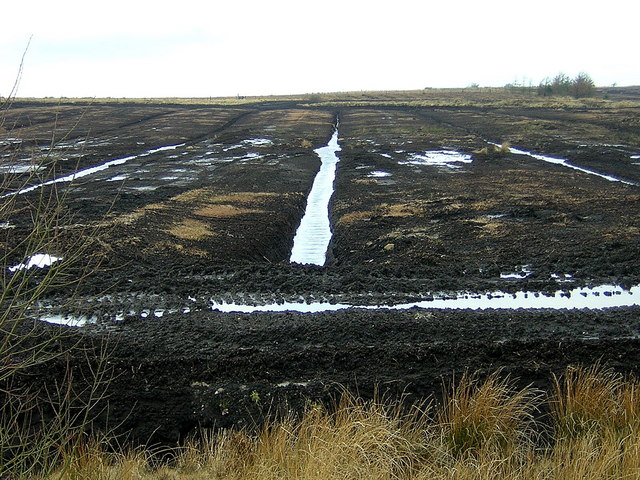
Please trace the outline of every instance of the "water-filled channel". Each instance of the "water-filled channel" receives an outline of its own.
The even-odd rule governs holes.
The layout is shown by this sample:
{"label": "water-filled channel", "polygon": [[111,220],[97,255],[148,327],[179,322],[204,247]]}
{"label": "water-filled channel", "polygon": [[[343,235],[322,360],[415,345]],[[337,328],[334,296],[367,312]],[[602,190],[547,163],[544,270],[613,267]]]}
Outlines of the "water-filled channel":
{"label": "water-filled channel", "polygon": [[348,309],[387,310],[407,310],[412,308],[427,309],[470,309],[474,310],[497,309],[595,309],[636,306],[640,305],[640,286],[634,286],[628,290],[612,285],[603,285],[590,288],[577,288],[567,291],[558,291],[551,295],[547,295],[537,292],[520,291],[513,294],[498,292],[484,294],[462,293],[454,295],[436,295],[421,301],[389,305],[362,305],[343,303],[315,302],[290,302],[262,305],[248,305],[212,302],[212,310],[229,313],[234,312],[243,313],[292,311],[302,313],[324,312]]}
{"label": "water-filled channel", "polygon": [[[566,291],[558,291],[550,295],[537,292],[520,291],[513,294],[498,292],[476,294],[467,292],[463,293],[443,295],[434,295],[423,300],[405,303],[372,305],[323,301],[288,301],[266,304],[252,304],[230,303],[211,299],[208,306],[211,310],[226,313],[273,313],[282,312],[315,313],[345,310],[380,310],[393,311],[415,309],[450,309],[459,310],[463,309],[476,310],[497,309],[501,310],[536,309],[570,310],[577,309],[601,309],[640,306],[640,285],[634,286],[627,290],[619,286],[603,285],[594,287],[581,287]],[[97,317],[67,315],[56,313],[41,312],[35,316],[42,321],[76,327],[80,327],[97,321]],[[191,313],[190,306],[180,309],[162,310],[147,308],[139,312],[140,318],[161,317],[167,314],[176,314],[187,315]],[[122,320],[127,312],[123,311],[113,316],[114,321]],[[191,296],[187,304],[196,300]],[[128,311],[128,315],[134,315],[134,311]]]}
{"label": "water-filled channel", "polygon": [[134,159],[148,156],[160,152],[168,150],[172,150],[185,145],[183,142],[181,144],[165,146],[149,150],[137,155],[133,155],[108,161],[100,165],[77,171],[71,174],[31,186],[23,188],[17,191],[1,195],[0,198],[4,198],[13,195],[19,195],[27,193],[52,184],[72,182],[77,179],[85,177],[109,168],[115,166],[124,164],[129,161]]}
{"label": "water-filled channel", "polygon": [[338,132],[337,127],[327,146],[316,149],[315,153],[321,158],[321,167],[314,180],[313,185],[308,197],[305,212],[294,238],[290,259],[291,263],[310,264],[322,266],[326,263],[326,254],[332,235],[331,227],[329,219],[329,204],[334,188],[334,182],[337,165],[339,159],[336,152],[341,150],[338,141]]}
{"label": "water-filled channel", "polygon": [[[629,181],[616,177],[598,172],[575,165],[562,158],[558,158],[539,154],[519,149],[513,147],[509,147],[509,151],[514,154],[530,156],[535,159],[562,166],[605,179],[612,182],[619,182],[627,185],[638,186],[637,183]],[[500,146],[498,143],[488,142],[493,145]]]}

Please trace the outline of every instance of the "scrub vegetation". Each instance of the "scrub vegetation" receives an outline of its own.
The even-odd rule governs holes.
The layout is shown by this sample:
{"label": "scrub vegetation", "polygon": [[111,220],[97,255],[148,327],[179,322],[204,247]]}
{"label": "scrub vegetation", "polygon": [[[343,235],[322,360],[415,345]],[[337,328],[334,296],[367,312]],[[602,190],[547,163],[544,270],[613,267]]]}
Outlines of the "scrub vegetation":
{"label": "scrub vegetation", "polygon": [[[555,388],[546,393],[530,387],[519,388],[513,380],[498,372],[482,380],[477,375],[465,374],[448,388],[440,402],[415,404],[411,406],[379,396],[368,402],[345,392],[337,402],[328,405],[309,403],[301,416],[277,419],[251,430],[209,432],[172,451],[156,452],[141,450],[118,453],[104,451],[98,443],[89,443],[63,457],[65,467],[46,479],[156,479],[160,480],[233,479],[427,479],[631,479],[640,476],[640,407],[636,399],[640,386],[637,381],[598,365],[589,368],[571,367],[555,380]],[[551,412],[542,417],[541,411]]]}
{"label": "scrub vegetation", "polygon": [[[639,373],[638,306],[598,309],[607,299],[629,300],[622,288],[638,285],[640,88],[596,89],[594,97],[538,96],[535,89],[427,89],[409,92],[362,92],[234,99],[21,99],[2,112],[0,218],[1,276],[0,417],[1,478],[123,479],[358,478],[638,478],[638,381],[614,372]],[[435,308],[394,310],[356,308],[307,314],[293,312],[223,313],[212,309],[222,303],[259,306],[299,302],[381,306],[468,294],[531,292],[533,297],[595,285],[613,285],[589,297],[595,309],[440,310]],[[290,264],[291,244],[320,162],[313,150],[327,143],[338,121],[341,151],[330,215],[334,230],[327,267]],[[96,319],[75,330],[34,320],[48,314]],[[37,253],[58,258],[49,268],[15,268]],[[101,167],[112,164],[74,182],[43,184],[82,169]],[[592,364],[600,359],[613,369],[566,367]],[[16,195],[25,185],[38,188]]]}
{"label": "scrub vegetation", "polygon": [[[59,290],[72,293],[75,287],[96,265],[89,260],[93,237],[88,229],[76,225],[66,207],[66,191],[54,187],[28,199],[12,194],[9,185],[28,185],[49,180],[43,173],[55,168],[56,158],[49,150],[33,156],[27,172],[18,171],[16,159],[22,146],[20,138],[2,144],[4,173],[0,186],[0,371],[0,478],[27,478],[56,469],[64,462],[64,451],[71,452],[81,443],[92,421],[98,413],[97,409],[109,377],[106,362],[106,347],[98,340],[90,356],[99,361],[90,364],[87,360],[81,373],[68,368],[68,356],[73,355],[82,360],[83,355],[67,329],[53,326],[44,331],[33,317],[31,310],[47,292]],[[56,368],[61,374],[54,383],[30,382],[31,377],[43,368]],[[12,103],[10,99],[0,106],[0,129],[10,131],[12,126],[6,124],[4,115]],[[11,221],[23,211],[30,212],[14,225]],[[85,380],[84,386],[78,389],[75,380],[77,374]]]}
{"label": "scrub vegetation", "polygon": [[[250,96],[239,99],[231,97],[183,98],[67,98],[60,99],[44,98],[23,98],[19,101],[37,104],[61,103],[68,106],[101,105],[118,105],[161,106],[172,107],[180,105],[187,106],[251,107],[257,104],[276,104],[280,102],[292,102],[302,108],[314,107],[319,108],[342,106],[416,106],[429,107],[448,106],[469,107],[478,106],[544,108],[578,108],[582,106],[606,105],[615,108],[638,106],[638,87],[596,87],[586,72],[572,79],[561,72],[553,78],[543,80],[539,86],[520,86],[515,89],[511,84],[503,87],[457,88],[425,88],[421,90],[393,91],[379,91],[327,92],[310,95]],[[593,86],[590,96],[576,98],[568,87],[579,79]],[[540,85],[553,85],[556,80],[562,86],[562,95],[551,96],[539,95]]]}
{"label": "scrub vegetation", "polygon": [[570,95],[576,98],[584,98],[594,96],[596,92],[595,84],[588,74],[584,73],[578,74],[574,79],[570,79],[567,75],[560,73],[552,79],[546,79],[542,81],[538,87],[538,94],[543,96],[556,95]]}

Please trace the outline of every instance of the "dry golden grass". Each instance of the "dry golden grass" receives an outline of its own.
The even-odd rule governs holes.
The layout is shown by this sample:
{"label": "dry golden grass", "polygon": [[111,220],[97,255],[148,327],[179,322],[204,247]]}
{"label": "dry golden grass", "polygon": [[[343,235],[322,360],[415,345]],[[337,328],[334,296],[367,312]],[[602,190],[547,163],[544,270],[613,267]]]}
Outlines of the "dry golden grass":
{"label": "dry golden grass", "polygon": [[500,378],[498,373],[489,376],[483,383],[475,376],[465,373],[445,397],[443,408],[437,414],[437,423],[441,432],[440,436],[445,450],[455,457],[477,454],[486,450],[511,454],[521,446],[531,441],[533,418],[532,413],[539,403],[537,393],[529,388],[518,390],[509,382],[508,378]]}
{"label": "dry golden grass", "polygon": [[410,203],[384,204],[379,206],[383,216],[388,217],[404,217],[420,215],[424,212],[424,207],[417,202]]}
{"label": "dry golden grass", "polygon": [[[48,478],[64,480],[88,479],[191,480],[209,479],[230,480],[270,480],[371,479],[386,480],[505,479],[532,480],[536,479],[573,480],[640,479],[640,443],[638,383],[597,366],[590,369],[569,368],[563,376],[555,380],[555,387],[548,397],[554,412],[553,439],[545,442],[537,435],[545,428],[536,424],[532,415],[543,402],[540,392],[530,388],[519,388],[497,373],[482,381],[476,376],[466,374],[448,390],[439,407],[424,404],[406,407],[399,401],[381,400],[363,401],[345,393],[337,405],[329,408],[311,402],[300,419],[289,418],[268,423],[257,432],[239,431],[210,432],[178,449],[171,465],[153,466],[148,453],[106,454],[95,445],[71,451],[59,474]],[[567,418],[572,416],[580,427],[567,434]]]}
{"label": "dry golden grass", "polygon": [[193,214],[210,218],[225,218],[248,214],[258,214],[265,213],[264,210],[244,208],[226,204],[212,204],[196,210],[195,210]]}
{"label": "dry golden grass", "polygon": [[[153,236],[149,231],[154,230],[165,233],[182,240],[201,241],[215,236],[215,219],[223,219],[252,214],[265,214],[267,210],[255,207],[262,206],[273,209],[273,200],[277,200],[282,195],[265,192],[239,192],[227,194],[219,194],[211,188],[203,188],[188,191],[174,197],[165,202],[150,204],[129,213],[121,215],[110,221],[113,225],[133,225],[144,232],[142,236],[146,237]],[[157,242],[151,247],[157,250],[167,247],[172,248],[191,255],[206,256],[206,252],[199,250],[188,249],[164,242]],[[154,216],[154,222],[144,221],[151,212]],[[176,218],[182,219],[176,222]]]}
{"label": "dry golden grass", "polygon": [[357,211],[355,212],[350,212],[343,215],[336,221],[337,225],[350,225],[360,221],[372,218],[373,212],[369,211]]}
{"label": "dry golden grass", "polygon": [[271,199],[277,198],[282,195],[276,193],[262,192],[237,192],[229,194],[217,195],[208,199],[208,202],[215,203],[227,203],[250,204],[259,204]]}
{"label": "dry golden grass", "polygon": [[391,232],[381,237],[380,240],[414,239],[429,241],[436,241],[440,239],[440,234],[436,231],[423,227],[416,227],[414,228],[400,228],[392,230]]}
{"label": "dry golden grass", "polygon": [[480,149],[473,151],[473,153],[483,155],[488,155],[492,154],[497,155],[505,155],[510,153],[510,142],[506,141],[499,146],[493,145],[487,145]]}
{"label": "dry golden grass", "polygon": [[421,202],[416,202],[409,203],[400,203],[392,204],[384,203],[379,205],[372,211],[359,211],[349,212],[341,215],[337,222],[338,225],[351,225],[358,222],[367,220],[375,216],[391,217],[400,218],[424,214],[424,208]]}
{"label": "dry golden grass", "polygon": [[185,240],[192,240],[196,241],[211,237],[215,234],[205,222],[193,219],[184,219],[182,222],[174,224],[166,231],[176,237]]}
{"label": "dry golden grass", "polygon": [[148,212],[153,211],[163,211],[166,207],[164,204],[156,203],[154,204],[150,204],[135,210],[132,212],[125,214],[123,214],[113,219],[113,223],[119,225],[130,225],[134,223],[144,217]]}
{"label": "dry golden grass", "polygon": [[228,194],[218,194],[214,189],[208,188],[201,188],[187,191],[171,198],[169,201],[181,203],[227,203],[250,204],[262,203],[267,200],[280,196],[279,194],[266,192],[236,192]]}
{"label": "dry golden grass", "polygon": [[205,258],[209,256],[208,252],[204,250],[192,247],[187,247],[183,244],[172,241],[160,241],[154,243],[143,249],[143,253],[146,255],[154,255],[160,252],[165,252],[168,250],[173,250],[179,253],[187,255]]}
{"label": "dry golden grass", "polygon": [[632,380],[625,379],[622,375],[597,365],[590,368],[569,368],[561,379],[554,377],[554,388],[551,398],[551,404],[557,430],[557,436],[561,438],[575,438],[592,431],[618,433],[622,438],[640,429],[640,384]]}
{"label": "dry golden grass", "polygon": [[79,104],[103,105],[101,104],[137,103],[143,105],[196,105],[218,107],[250,106],[257,103],[280,102],[295,102],[301,109],[292,111],[291,118],[281,124],[286,128],[286,124],[297,125],[302,121],[311,126],[317,121],[315,117],[310,119],[305,117],[302,109],[314,109],[316,117],[330,109],[345,107],[477,107],[512,108],[569,109],[637,109],[640,104],[637,92],[625,92],[621,88],[619,93],[610,94],[611,90],[597,92],[596,98],[585,98],[577,99],[570,97],[550,96],[546,97],[537,95],[534,88],[432,88],[420,90],[396,91],[379,91],[329,92],[318,94],[284,95],[279,96],[178,98],[73,98],[47,99],[30,98],[16,99],[13,103],[27,102],[31,104],[53,104],[58,109]]}
{"label": "dry golden grass", "polygon": [[378,184],[378,180],[377,180],[373,178],[366,178],[362,179],[357,179],[353,180],[353,183],[357,184],[372,185]]}
{"label": "dry golden grass", "polygon": [[190,203],[195,201],[199,201],[206,200],[212,196],[211,190],[206,188],[202,188],[198,189],[190,190],[170,198],[171,201],[182,203]]}
{"label": "dry golden grass", "polygon": [[487,237],[495,237],[502,236],[508,234],[508,229],[504,222],[493,219],[486,217],[481,217],[470,220],[479,227],[480,227],[481,231],[480,235]]}

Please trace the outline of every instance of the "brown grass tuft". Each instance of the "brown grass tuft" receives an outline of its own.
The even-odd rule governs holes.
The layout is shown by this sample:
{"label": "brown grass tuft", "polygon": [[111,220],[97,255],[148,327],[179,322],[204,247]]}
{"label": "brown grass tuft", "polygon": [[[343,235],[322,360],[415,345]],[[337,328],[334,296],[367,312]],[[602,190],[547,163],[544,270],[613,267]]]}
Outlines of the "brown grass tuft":
{"label": "brown grass tuft", "polygon": [[517,390],[507,378],[500,378],[498,373],[491,375],[482,384],[476,376],[465,373],[445,397],[443,408],[438,413],[438,423],[440,427],[443,444],[455,456],[477,453],[484,449],[495,449],[499,451],[513,451],[517,446],[526,441],[530,434],[533,420],[532,413],[537,408],[539,397],[536,391],[530,388]]}
{"label": "brown grass tuft", "polygon": [[[586,424],[598,423],[598,428],[580,428],[578,435],[564,435],[558,427],[555,431],[559,436],[543,443],[531,415],[543,398],[532,388],[517,389],[513,382],[497,373],[480,382],[478,375],[465,374],[445,395],[442,406],[434,411],[424,405],[410,407],[384,398],[366,401],[345,393],[332,407],[310,402],[300,419],[292,417],[270,422],[255,432],[237,431],[206,432],[175,451],[174,462],[154,467],[144,452],[123,455],[103,453],[95,444],[70,451],[59,474],[48,478],[64,480],[88,479],[191,480],[272,480],[372,479],[377,480],[461,480],[478,479],[523,480],[554,479],[571,480],[640,479],[640,432],[638,426],[637,383],[598,366],[590,369],[569,368],[561,378],[555,378],[555,391],[549,396],[555,419],[563,424],[571,412],[585,412],[573,418],[591,418]],[[612,423],[603,416],[607,409],[615,419]]]}
{"label": "brown grass tuft", "polygon": [[608,432],[623,437],[640,429],[640,386],[635,379],[627,379],[610,369],[596,365],[588,368],[572,367],[567,369],[562,377],[553,377],[553,392],[550,399],[558,437],[572,439],[595,432]]}
{"label": "brown grass tuft", "polygon": [[196,241],[206,239],[216,234],[211,231],[208,225],[201,221],[193,219],[186,219],[181,222],[173,225],[168,229],[168,233],[178,238],[185,240],[192,240]]}
{"label": "brown grass tuft", "polygon": [[423,206],[417,203],[399,203],[395,204],[381,204],[379,207],[383,213],[381,214],[386,217],[403,217],[414,216],[423,214],[424,210]]}
{"label": "brown grass tuft", "polygon": [[354,212],[350,212],[343,215],[338,219],[337,224],[340,225],[350,225],[354,223],[369,219],[373,216],[373,212],[369,211],[358,211]]}
{"label": "brown grass tuft", "polygon": [[211,204],[194,211],[195,215],[211,218],[225,218],[248,214],[262,214],[266,213],[264,210],[244,208],[226,204]]}

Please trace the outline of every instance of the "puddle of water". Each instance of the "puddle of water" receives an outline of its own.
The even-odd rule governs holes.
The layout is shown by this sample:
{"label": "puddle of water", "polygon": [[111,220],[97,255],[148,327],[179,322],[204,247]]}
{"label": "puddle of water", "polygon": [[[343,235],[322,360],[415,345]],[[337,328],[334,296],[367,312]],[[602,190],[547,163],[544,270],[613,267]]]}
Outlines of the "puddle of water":
{"label": "puddle of water", "polygon": [[306,387],[311,383],[307,381],[303,382],[288,381],[284,381],[277,384],[275,385],[278,387],[285,388],[291,386],[295,386]]}
{"label": "puddle of water", "polygon": [[[558,158],[537,154],[512,147],[510,147],[510,152],[519,155],[526,155],[539,160],[573,169],[587,174],[600,177],[612,182],[618,182],[629,185],[637,186],[638,184],[609,175],[601,173],[571,164],[565,159]],[[499,146],[499,145],[491,143],[494,145]]]}
{"label": "puddle of water", "polygon": [[243,161],[255,159],[263,158],[263,155],[260,154],[255,152],[250,152],[248,153],[242,157],[240,157],[240,160]]}
{"label": "puddle of water", "polygon": [[354,305],[337,303],[333,304],[328,302],[313,302],[309,303],[301,302],[287,302],[263,305],[241,305],[232,303],[220,302],[212,302],[211,309],[215,311],[219,311],[225,313],[244,313],[267,312],[283,312],[292,311],[300,313],[313,313],[335,311],[354,308]]}
{"label": "puddle of water", "polygon": [[[460,293],[455,295],[434,296],[422,301],[399,304],[369,305],[362,305],[321,301],[312,302],[300,301],[285,302],[261,305],[246,305],[233,303],[210,301],[211,310],[223,313],[275,313],[282,312],[313,313],[330,312],[350,309],[371,310],[406,310],[414,308],[423,309],[467,309],[474,310],[497,309],[553,309],[557,310],[570,309],[600,309],[622,307],[640,306],[640,285],[636,285],[629,290],[625,290],[618,286],[603,285],[591,288],[578,288],[568,291],[558,291],[553,295],[521,291],[514,294],[509,294],[499,291],[486,294]],[[45,314],[35,317],[42,321],[77,327],[96,322],[98,317]],[[138,313],[141,318],[162,317],[166,314],[188,314],[193,310],[188,306],[180,309],[169,310],[144,308]],[[124,319],[125,313],[120,312],[113,317],[116,321]],[[129,311],[127,315],[136,315],[135,311]],[[196,298],[188,297],[193,303]]]}
{"label": "puddle of water", "polygon": [[235,144],[228,147],[223,148],[222,151],[225,152],[237,149],[243,148],[243,145],[239,144]]}
{"label": "puddle of water", "polygon": [[128,177],[128,175],[117,175],[106,180],[109,182],[118,181],[122,181],[127,179]]}
{"label": "puddle of water", "polygon": [[71,182],[79,178],[85,177],[114,166],[123,164],[133,159],[145,157],[157,153],[168,150],[172,150],[185,145],[183,142],[182,144],[172,145],[152,149],[137,155],[134,155],[112,160],[100,165],[75,172],[75,173],[39,184],[23,188],[23,189],[0,196],[2,198],[12,195],[19,195],[33,191],[42,187],[58,183]]}
{"label": "puddle of water", "polygon": [[19,165],[0,166],[0,174],[5,174],[9,175],[29,173],[33,173],[39,171],[42,167],[38,165],[23,164]]}
{"label": "puddle of water", "polygon": [[242,143],[246,145],[254,146],[258,146],[273,145],[273,141],[269,139],[265,138],[256,138],[254,139],[248,139],[243,141]]}
{"label": "puddle of water", "polygon": [[308,197],[305,212],[294,238],[293,246],[289,262],[303,264],[325,265],[326,260],[326,254],[332,235],[329,217],[329,203],[332,195],[336,169],[339,159],[336,152],[341,150],[338,141],[338,132],[337,127],[327,146],[314,150],[321,160],[321,167],[314,180],[313,185]]}
{"label": "puddle of water", "polygon": [[555,280],[559,283],[562,283],[573,282],[573,276],[570,274],[561,274],[563,275],[557,274],[551,274],[551,278]]}
{"label": "puddle of water", "polygon": [[474,310],[495,309],[598,309],[635,306],[640,306],[640,285],[624,291],[620,286],[603,285],[591,288],[577,288],[567,292],[558,291],[552,296],[546,295],[536,292],[519,292],[512,294],[497,292],[486,294],[460,294],[453,296],[434,297],[423,301],[392,305],[381,305],[375,306],[346,304],[342,303],[334,304],[326,302],[287,302],[279,304],[261,305],[242,305],[230,303],[212,303],[211,309],[227,313],[279,312],[289,311],[303,313],[313,313],[335,311],[349,309],[382,310],[407,310],[412,308],[429,309],[470,309]]}
{"label": "puddle of water", "polygon": [[95,317],[89,317],[83,316],[75,317],[66,315],[56,314],[49,314],[45,315],[38,316],[38,320],[53,324],[62,325],[72,327],[81,327],[86,325],[90,323],[95,323],[98,319]]}
{"label": "puddle of water", "polygon": [[399,164],[404,165],[428,166],[445,167],[453,169],[461,168],[462,164],[467,164],[472,163],[472,159],[471,155],[461,153],[456,151],[442,150],[435,151],[428,151],[423,154],[411,153],[408,160],[399,162]]}
{"label": "puddle of water", "polygon": [[23,143],[22,139],[16,138],[6,138],[1,140],[0,141],[0,146],[19,145]]}
{"label": "puddle of water", "polygon": [[524,279],[528,277],[533,273],[529,265],[525,265],[520,267],[519,271],[511,273],[501,273],[500,276],[501,279]]}
{"label": "puddle of water", "polygon": [[394,306],[388,308],[401,310],[414,307],[425,308],[481,309],[598,309],[640,305],[640,286],[636,286],[627,291],[619,287],[611,285],[604,285],[599,287],[589,288],[578,288],[567,292],[557,291],[552,297],[535,292],[518,292],[514,294],[507,294],[500,292],[477,296],[466,295],[455,298],[446,298]]}
{"label": "puddle of water", "polygon": [[388,172],[384,171],[373,171],[366,176],[368,177],[375,178],[379,178],[388,177],[392,176],[392,174]]}
{"label": "puddle of water", "polygon": [[39,268],[43,268],[51,266],[55,262],[62,260],[62,257],[57,257],[47,254],[39,254],[32,255],[25,263],[18,264],[8,268],[9,271],[13,273],[20,270],[29,269],[34,267]]}

